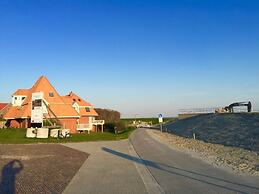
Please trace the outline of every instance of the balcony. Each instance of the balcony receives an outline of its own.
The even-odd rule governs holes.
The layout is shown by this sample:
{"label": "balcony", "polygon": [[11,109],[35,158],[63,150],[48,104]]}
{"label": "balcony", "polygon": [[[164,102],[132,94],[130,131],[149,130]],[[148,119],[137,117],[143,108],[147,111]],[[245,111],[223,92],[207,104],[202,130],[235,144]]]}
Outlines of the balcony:
{"label": "balcony", "polygon": [[103,120],[96,120],[92,121],[92,124],[95,125],[104,125],[105,123],[105,121]]}
{"label": "balcony", "polygon": [[98,132],[98,125],[102,126],[101,127],[101,131],[103,132],[103,126],[105,123],[105,121],[103,120],[93,120],[92,123],[92,125],[95,125]]}
{"label": "balcony", "polygon": [[81,132],[82,131],[87,131],[88,133],[89,134],[92,129],[92,126],[89,124],[77,124],[77,130]]}

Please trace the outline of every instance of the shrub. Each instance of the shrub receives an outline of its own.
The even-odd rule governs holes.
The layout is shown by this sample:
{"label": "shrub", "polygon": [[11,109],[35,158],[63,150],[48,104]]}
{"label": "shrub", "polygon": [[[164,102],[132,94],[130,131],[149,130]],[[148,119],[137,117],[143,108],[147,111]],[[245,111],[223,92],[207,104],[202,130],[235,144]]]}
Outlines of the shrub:
{"label": "shrub", "polygon": [[114,133],[115,131],[115,123],[105,123],[104,126],[104,131],[110,132]]}
{"label": "shrub", "polygon": [[119,122],[107,123],[104,125],[104,130],[110,132],[114,133],[119,132],[126,130],[126,126],[124,122],[120,121]]}

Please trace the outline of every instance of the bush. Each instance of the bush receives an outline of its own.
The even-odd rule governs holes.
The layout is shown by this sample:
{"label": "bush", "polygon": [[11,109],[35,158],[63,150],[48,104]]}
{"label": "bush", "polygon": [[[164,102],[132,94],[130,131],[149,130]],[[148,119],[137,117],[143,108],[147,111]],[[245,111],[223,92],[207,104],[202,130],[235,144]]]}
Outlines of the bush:
{"label": "bush", "polygon": [[105,123],[104,126],[104,131],[109,132],[110,132],[114,133],[115,131],[115,123]]}
{"label": "bush", "polygon": [[120,121],[118,122],[108,123],[104,124],[104,130],[110,132],[114,133],[119,132],[126,130],[126,126],[124,122]]}
{"label": "bush", "polygon": [[116,130],[118,131],[122,131],[126,129],[126,124],[124,122],[120,121],[120,122],[115,123]]}

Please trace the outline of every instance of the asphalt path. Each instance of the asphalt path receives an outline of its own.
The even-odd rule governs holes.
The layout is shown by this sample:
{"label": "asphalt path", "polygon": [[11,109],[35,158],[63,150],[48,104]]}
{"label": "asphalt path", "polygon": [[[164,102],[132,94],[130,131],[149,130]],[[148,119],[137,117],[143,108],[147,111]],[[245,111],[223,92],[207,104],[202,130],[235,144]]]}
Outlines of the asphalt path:
{"label": "asphalt path", "polygon": [[163,143],[157,141],[146,132],[147,129],[138,129],[131,135],[130,140],[136,152],[139,156],[161,188],[164,193],[181,193],[185,194],[194,193],[201,193],[212,194],[216,193],[220,194],[227,193],[225,194],[236,193],[259,193],[259,177],[244,175],[238,175],[223,169],[214,166],[199,159],[195,158],[188,154],[180,151],[175,150]]}
{"label": "asphalt path", "polygon": [[143,165],[134,162],[134,160],[139,161],[141,160],[134,154],[134,150],[128,140],[123,140],[119,141],[107,141],[91,142],[67,143],[62,145],[90,154],[89,158],[85,162],[81,167],[77,173],[66,188],[63,193],[66,194],[143,194],[149,194],[151,190],[158,190],[159,187],[153,182],[149,179],[149,175],[144,172]]}

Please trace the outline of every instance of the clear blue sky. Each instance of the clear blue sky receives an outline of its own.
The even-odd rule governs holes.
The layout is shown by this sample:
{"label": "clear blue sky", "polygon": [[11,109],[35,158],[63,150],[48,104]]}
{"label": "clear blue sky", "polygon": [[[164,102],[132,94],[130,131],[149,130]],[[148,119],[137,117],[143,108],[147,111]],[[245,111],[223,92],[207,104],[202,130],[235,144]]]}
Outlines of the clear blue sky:
{"label": "clear blue sky", "polygon": [[18,1],[6,0],[0,0],[0,7],[0,101],[10,101],[10,95],[18,88],[30,88],[40,75],[46,75],[59,92],[64,95],[72,90],[90,101],[97,107],[111,108],[118,110],[125,116],[155,116],[161,112],[167,116],[176,115],[178,108],[186,108],[224,106],[236,101],[251,100],[254,106],[259,109],[259,0],[173,0],[169,1],[135,0],[92,1],[44,0],[22,0]]}

